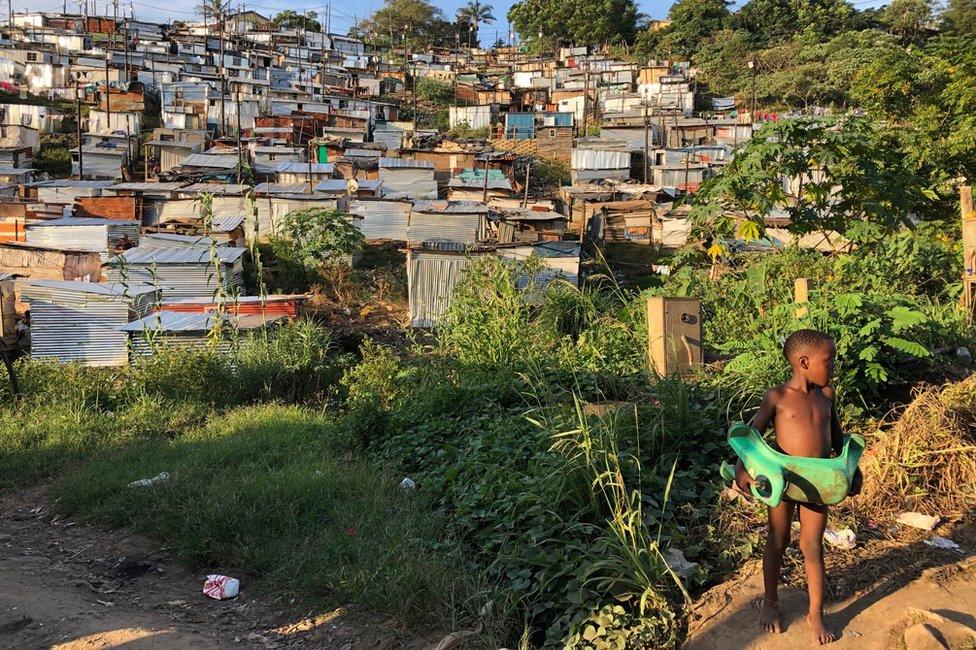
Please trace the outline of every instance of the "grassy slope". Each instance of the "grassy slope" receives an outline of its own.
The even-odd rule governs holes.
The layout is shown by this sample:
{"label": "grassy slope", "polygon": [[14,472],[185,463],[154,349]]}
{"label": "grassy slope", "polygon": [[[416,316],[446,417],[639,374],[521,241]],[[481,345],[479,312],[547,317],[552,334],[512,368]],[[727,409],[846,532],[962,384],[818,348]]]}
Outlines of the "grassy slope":
{"label": "grassy slope", "polygon": [[[259,581],[268,590],[337,605],[353,602],[407,619],[423,612],[441,612],[456,576],[448,555],[431,549],[444,525],[428,508],[421,493],[400,488],[396,477],[377,464],[342,452],[326,417],[298,407],[265,405],[239,408],[210,417],[205,424],[172,439],[137,440],[115,454],[102,455],[68,473],[59,484],[59,502],[69,512],[83,513],[110,526],[128,526],[153,534],[193,565]],[[170,479],[150,487],[129,488],[129,482],[168,471]]]}

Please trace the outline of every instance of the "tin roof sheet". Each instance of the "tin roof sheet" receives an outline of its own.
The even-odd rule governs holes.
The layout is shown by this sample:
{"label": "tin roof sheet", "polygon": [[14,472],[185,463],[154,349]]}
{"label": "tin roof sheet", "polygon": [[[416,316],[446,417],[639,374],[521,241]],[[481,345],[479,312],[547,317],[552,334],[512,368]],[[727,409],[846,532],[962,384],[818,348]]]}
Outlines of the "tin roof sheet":
{"label": "tin roof sheet", "polygon": [[331,163],[306,163],[289,161],[281,162],[274,165],[274,170],[279,173],[308,174],[330,174],[334,172],[334,165]]}
{"label": "tin roof sheet", "polygon": [[399,168],[422,169],[435,169],[435,165],[431,162],[414,159],[380,157],[379,162],[379,166],[383,168]]}
{"label": "tin roof sheet", "polygon": [[[209,264],[211,259],[211,249],[181,248],[157,248],[140,246],[126,251],[109,262],[114,263],[120,258],[124,258],[126,265],[139,264]],[[238,260],[245,252],[243,248],[223,247],[217,247],[214,252],[222,263],[232,263]]]}

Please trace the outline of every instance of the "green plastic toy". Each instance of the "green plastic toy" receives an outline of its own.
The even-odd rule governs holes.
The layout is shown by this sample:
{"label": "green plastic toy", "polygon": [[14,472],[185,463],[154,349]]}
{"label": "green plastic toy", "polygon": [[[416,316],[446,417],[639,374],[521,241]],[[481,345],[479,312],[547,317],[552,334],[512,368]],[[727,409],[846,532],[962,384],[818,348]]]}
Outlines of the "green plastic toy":
{"label": "green plastic toy", "polygon": [[[746,470],[756,481],[749,487],[754,497],[772,507],[778,506],[784,497],[797,502],[819,505],[834,505],[843,500],[850,490],[864,446],[864,439],[857,435],[845,436],[842,452],[839,456],[831,458],[816,458],[792,456],[778,452],[766,444],[758,430],[741,422],[736,422],[729,428],[728,442],[741,460]],[[735,471],[731,465],[723,463],[720,472],[724,479],[734,481]]]}

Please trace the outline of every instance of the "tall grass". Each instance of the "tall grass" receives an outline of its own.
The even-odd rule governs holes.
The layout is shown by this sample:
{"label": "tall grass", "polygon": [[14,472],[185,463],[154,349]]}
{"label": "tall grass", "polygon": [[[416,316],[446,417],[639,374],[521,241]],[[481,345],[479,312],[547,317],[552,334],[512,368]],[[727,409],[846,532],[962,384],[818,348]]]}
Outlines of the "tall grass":
{"label": "tall grass", "polygon": [[[202,570],[228,573],[244,579],[244,586],[329,606],[355,603],[410,623],[427,616],[447,621],[454,591],[463,583],[460,559],[452,555],[450,544],[443,544],[443,520],[431,512],[422,493],[400,489],[398,477],[372,461],[346,456],[340,438],[333,437],[329,419],[295,407],[269,405],[238,408],[216,416],[172,439],[141,440],[68,472],[58,486],[61,507],[107,525],[132,527],[158,537],[181,558]],[[147,488],[129,488],[130,481],[169,472],[170,479]]]}

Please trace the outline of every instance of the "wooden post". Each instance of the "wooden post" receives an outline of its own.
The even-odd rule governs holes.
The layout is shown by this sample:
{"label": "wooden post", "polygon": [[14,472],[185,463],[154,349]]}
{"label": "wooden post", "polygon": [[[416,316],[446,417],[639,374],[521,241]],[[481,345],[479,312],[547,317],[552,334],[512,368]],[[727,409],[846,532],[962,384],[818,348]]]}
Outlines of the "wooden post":
{"label": "wooden post", "polygon": [[972,310],[976,305],[976,264],[976,206],[974,202],[972,187],[968,185],[961,185],[960,190],[960,204],[962,220],[963,258],[963,302],[967,309]]}
{"label": "wooden post", "polygon": [[651,370],[662,376],[677,374],[687,374],[703,363],[703,353],[701,319],[701,301],[696,298],[667,298],[658,296],[648,299],[647,306],[648,340],[648,359]]}
{"label": "wooden post", "polygon": [[805,305],[809,303],[809,293],[813,286],[813,282],[808,278],[796,278],[794,282],[794,301],[798,306],[795,311],[796,318],[803,318],[807,316],[810,310]]}

